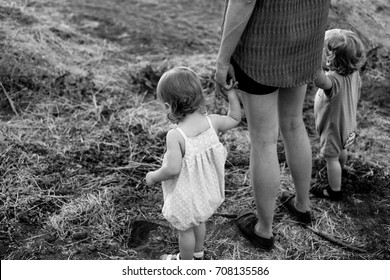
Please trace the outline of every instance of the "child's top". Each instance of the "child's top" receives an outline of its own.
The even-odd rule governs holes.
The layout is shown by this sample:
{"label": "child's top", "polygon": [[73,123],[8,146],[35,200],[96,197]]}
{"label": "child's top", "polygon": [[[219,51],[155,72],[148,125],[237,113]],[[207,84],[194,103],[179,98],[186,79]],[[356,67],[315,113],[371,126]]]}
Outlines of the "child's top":
{"label": "child's top", "polygon": [[330,93],[327,97],[323,89],[317,91],[314,104],[314,110],[316,129],[320,136],[321,154],[328,157],[338,156],[342,149],[346,148],[353,143],[356,135],[356,121],[357,105],[361,92],[361,80],[358,70],[349,75],[345,76],[340,75],[333,71],[329,71],[326,76],[332,81],[332,88]]}
{"label": "child's top", "polygon": [[227,152],[225,148],[220,141],[209,117],[205,115],[210,127],[199,135],[192,137],[187,137],[179,127],[176,127],[185,140],[185,154],[182,160],[181,170],[178,176],[172,179],[162,182],[164,201],[162,212],[165,218],[176,228],[180,230],[185,230],[206,221],[211,216],[224,200],[224,168]]}

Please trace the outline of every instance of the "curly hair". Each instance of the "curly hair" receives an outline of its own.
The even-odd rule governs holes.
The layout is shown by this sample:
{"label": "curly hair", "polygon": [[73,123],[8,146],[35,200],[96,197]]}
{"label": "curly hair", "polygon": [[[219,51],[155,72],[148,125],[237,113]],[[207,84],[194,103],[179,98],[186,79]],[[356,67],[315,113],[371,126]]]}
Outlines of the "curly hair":
{"label": "curly hair", "polygon": [[333,29],[326,31],[325,38],[324,54],[326,62],[326,66],[331,70],[335,71],[339,74],[344,76],[350,74],[355,71],[359,69],[364,59],[364,46],[362,42],[357,35],[357,34],[349,30],[337,29]]}
{"label": "curly hair", "polygon": [[205,107],[205,97],[203,93],[201,82],[199,76],[192,70],[186,67],[176,67],[164,73],[160,79],[157,86],[157,97],[164,103],[169,104],[170,108],[168,111],[167,116],[170,121],[174,123],[180,122],[185,116]]}

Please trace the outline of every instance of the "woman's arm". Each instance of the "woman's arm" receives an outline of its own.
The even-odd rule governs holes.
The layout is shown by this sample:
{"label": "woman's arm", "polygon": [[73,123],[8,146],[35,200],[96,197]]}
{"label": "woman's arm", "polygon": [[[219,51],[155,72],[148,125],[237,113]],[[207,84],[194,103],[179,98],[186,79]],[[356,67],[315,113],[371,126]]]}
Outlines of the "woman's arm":
{"label": "woman's arm", "polygon": [[182,158],[182,154],[180,146],[180,139],[181,135],[174,128],[167,133],[166,141],[167,149],[164,157],[162,166],[157,170],[150,172],[146,175],[146,182],[149,186],[159,182],[167,180],[172,178],[176,176],[180,173],[181,167]]}
{"label": "woman's arm", "polygon": [[227,89],[227,77],[230,65],[230,59],[250,18],[256,3],[256,0],[229,0],[228,6],[226,11],[223,29],[221,42],[217,59],[217,66],[216,79],[218,84]]}

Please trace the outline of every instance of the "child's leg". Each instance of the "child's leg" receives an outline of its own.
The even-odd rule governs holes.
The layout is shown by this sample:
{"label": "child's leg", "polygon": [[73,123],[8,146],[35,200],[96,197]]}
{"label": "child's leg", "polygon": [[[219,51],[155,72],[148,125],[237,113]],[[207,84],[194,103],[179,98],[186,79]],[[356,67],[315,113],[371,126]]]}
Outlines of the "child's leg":
{"label": "child's leg", "polygon": [[347,150],[345,149],[344,148],[341,152],[340,156],[339,157],[339,162],[341,166],[342,170],[343,169],[347,161]]}
{"label": "child's leg", "polygon": [[206,233],[206,228],[205,223],[200,223],[199,225],[194,227],[195,243],[195,251],[196,255],[194,255],[194,258],[203,258],[203,252],[204,244]]}
{"label": "child's leg", "polygon": [[331,189],[331,190],[336,191],[340,191],[341,189],[341,182],[342,170],[341,165],[339,161],[339,157],[325,157],[325,158],[327,165],[328,182]]}
{"label": "child's leg", "polygon": [[183,231],[179,231],[179,242],[180,256],[182,260],[192,260],[193,258],[194,251],[195,247],[195,239],[194,228],[192,227],[188,229]]}

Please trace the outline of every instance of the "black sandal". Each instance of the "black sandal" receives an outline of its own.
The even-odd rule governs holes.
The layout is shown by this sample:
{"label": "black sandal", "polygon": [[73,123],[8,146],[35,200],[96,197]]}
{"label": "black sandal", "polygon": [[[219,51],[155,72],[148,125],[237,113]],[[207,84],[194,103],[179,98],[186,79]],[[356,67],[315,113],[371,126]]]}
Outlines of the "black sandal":
{"label": "black sandal", "polygon": [[296,208],[294,204],[294,199],[295,195],[293,194],[282,194],[280,198],[281,203],[299,223],[306,225],[310,225],[312,221],[311,215],[310,211],[302,212],[296,209]]}
{"label": "black sandal", "polygon": [[237,225],[241,232],[244,236],[247,239],[256,247],[262,249],[266,251],[270,251],[274,246],[274,237],[268,238],[261,237],[256,234],[255,233],[254,228],[258,220],[256,216],[252,211],[248,210],[242,210],[237,216],[237,220],[236,218]]}
{"label": "black sandal", "polygon": [[314,188],[310,191],[313,195],[319,198],[325,198],[334,201],[340,201],[343,199],[343,195],[342,191],[333,191],[328,184],[326,187],[322,187]]}

